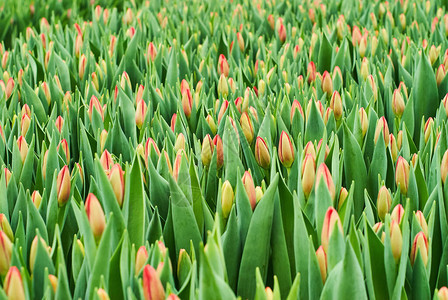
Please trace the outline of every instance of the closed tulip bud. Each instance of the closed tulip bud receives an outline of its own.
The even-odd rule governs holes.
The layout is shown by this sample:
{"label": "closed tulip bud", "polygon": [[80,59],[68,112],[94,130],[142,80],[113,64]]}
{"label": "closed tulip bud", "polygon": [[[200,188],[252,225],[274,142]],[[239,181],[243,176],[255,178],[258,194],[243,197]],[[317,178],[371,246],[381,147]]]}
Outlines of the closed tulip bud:
{"label": "closed tulip bud", "polygon": [[150,265],[146,265],[143,270],[143,288],[144,296],[145,300],[165,300],[165,292],[163,286],[155,269]]}
{"label": "closed tulip bud", "polygon": [[19,150],[22,163],[23,164],[25,160],[28,153],[28,145],[24,137],[22,136],[20,136],[17,141],[18,148]]}
{"label": "closed tulip bud", "polygon": [[149,59],[151,59],[151,61],[154,61],[157,55],[157,50],[153,43],[154,42],[150,42],[148,46],[147,53],[147,59],[149,64]]}
{"label": "closed tulip bud", "polygon": [[176,141],[174,146],[174,150],[176,153],[181,149],[185,150],[185,146],[186,142],[183,133],[179,133],[176,139]]}
{"label": "closed tulip bud", "polygon": [[395,173],[395,178],[396,184],[400,186],[400,190],[402,194],[406,195],[407,193],[409,181],[409,164],[404,158],[400,156],[397,161]]}
{"label": "closed tulip bud", "polygon": [[359,116],[361,125],[362,135],[364,137],[367,131],[369,122],[367,114],[364,108],[362,106],[359,110]]}
{"label": "closed tulip bud", "polygon": [[222,73],[219,79],[218,86],[218,94],[224,96],[222,97],[227,97],[227,96],[229,93],[229,89],[227,80],[223,73]]}
{"label": "closed tulip bud", "polygon": [[141,129],[146,116],[147,110],[147,106],[144,100],[142,99],[141,99],[137,102],[137,106],[135,114],[135,120],[136,126],[140,129]]}
{"label": "closed tulip bud", "polygon": [[260,166],[265,169],[268,169],[270,164],[270,155],[269,150],[266,143],[264,139],[260,137],[257,137],[255,147],[255,158],[259,166]]}
{"label": "closed tulip bud", "polygon": [[179,173],[181,165],[182,159],[182,154],[186,152],[182,149],[177,152],[176,157],[174,162],[173,173],[173,177],[177,183],[178,180],[179,174]]}
{"label": "closed tulip bud", "polygon": [[62,131],[63,126],[64,122],[64,118],[63,120],[62,116],[58,116],[55,122],[55,125],[59,133],[63,132]]}
{"label": "closed tulip bud", "polygon": [[290,168],[292,164],[294,161],[294,149],[289,136],[285,131],[282,131],[279,142],[278,154],[280,161],[286,168]]}
{"label": "closed tulip bud", "polygon": [[123,173],[124,175],[124,173],[120,164],[116,163],[112,167],[108,176],[109,181],[111,185],[117,201],[120,207],[122,207],[124,196],[125,189],[124,178]]}
{"label": "closed tulip bud", "polygon": [[429,57],[431,65],[433,65],[436,61],[437,60],[440,53],[440,48],[438,47],[436,48],[433,44],[430,48],[429,53]]}
{"label": "closed tulip bud", "polygon": [[365,58],[364,57],[366,53],[367,47],[367,34],[364,34],[361,39],[360,41],[359,48],[359,53],[361,58]]}
{"label": "closed tulip bud", "polygon": [[258,203],[260,201],[264,194],[262,188],[259,186],[258,185],[255,189],[256,197],[256,203]]}
{"label": "closed tulip bud", "polygon": [[234,94],[236,93],[237,87],[235,81],[234,82],[233,78],[229,78],[228,81],[228,86],[231,92]]}
{"label": "closed tulip bud", "polygon": [[99,299],[100,300],[109,300],[110,298],[106,291],[103,289],[101,288],[97,290],[97,295]]}
{"label": "closed tulip bud", "polygon": [[59,150],[60,145],[64,154],[65,154],[66,162],[69,163],[70,159],[70,152],[67,140],[66,139],[62,139],[57,148],[58,152]]}
{"label": "closed tulip bud", "polygon": [[57,177],[57,198],[59,206],[63,206],[69,200],[71,187],[70,178],[70,173],[68,167],[69,166],[64,166],[60,171]]}
{"label": "closed tulip bud", "polygon": [[328,249],[330,238],[334,230],[335,226],[337,226],[341,234],[343,234],[343,230],[342,226],[341,221],[337,212],[333,207],[329,207],[325,215],[321,236],[321,243],[323,248],[326,254],[328,251]]}
{"label": "closed tulip bud", "polygon": [[[33,273],[34,267],[36,261],[36,257],[38,244],[39,241],[38,236],[35,236],[31,244],[30,252],[29,257],[29,264],[31,273]],[[47,245],[45,240],[41,237],[40,240],[46,251],[49,253],[49,248]]]}
{"label": "closed tulip bud", "polygon": [[241,97],[237,97],[234,102],[235,105],[239,113],[242,114],[243,112],[243,98]]}
{"label": "closed tulip bud", "polygon": [[398,151],[400,151],[402,146],[402,140],[403,134],[402,130],[400,130],[397,135],[397,145]]}
{"label": "closed tulip bud", "polygon": [[97,198],[93,193],[89,193],[86,200],[85,207],[86,212],[87,216],[92,232],[94,236],[97,241],[101,238],[103,232],[106,226],[105,216],[102,208],[100,203]]}
{"label": "closed tulip bud", "polygon": [[104,122],[104,113],[103,108],[100,103],[97,97],[93,95],[90,100],[88,113],[89,115],[90,120],[92,120],[92,116],[94,109],[98,112]]}
{"label": "closed tulip bud", "polygon": [[345,187],[341,187],[339,195],[338,207],[338,211],[339,211],[346,200],[348,196],[348,192],[346,188]]}
{"label": "closed tulip bud", "polygon": [[192,110],[192,97],[191,92],[189,89],[185,89],[187,90],[183,93],[182,94],[182,98],[181,103],[182,101],[182,107],[185,115],[188,119],[190,117]]}
{"label": "closed tulip bud", "polygon": [[223,145],[221,137],[218,135],[216,135],[213,140],[214,148],[217,152],[217,167],[218,171],[222,167],[224,162],[223,151]]}
{"label": "closed tulip bud", "polygon": [[145,246],[141,246],[138,250],[136,255],[135,264],[135,275],[137,276],[143,268],[145,265],[147,261],[149,256],[147,250]]}
{"label": "closed tulip bud", "polygon": [[303,119],[304,119],[304,113],[299,101],[298,100],[294,100],[292,106],[291,105],[290,118],[292,124],[293,120],[293,119],[296,112],[297,111],[301,114]]}
{"label": "closed tulip bud", "polygon": [[316,77],[317,73],[316,71],[316,67],[313,61],[312,61],[308,64],[307,71],[308,83],[310,83],[314,81]]}
{"label": "closed tulip bud", "polygon": [[168,296],[167,300],[180,300],[180,298],[176,295],[172,293]]}
{"label": "closed tulip bud", "polygon": [[145,153],[146,161],[150,156],[153,150],[158,155],[156,156],[160,156],[160,152],[158,147],[156,143],[152,138],[148,138],[145,144]]}
{"label": "closed tulip bud", "polygon": [[105,129],[103,129],[100,135],[100,151],[102,152],[104,151],[106,140],[107,142],[108,133]]}
{"label": "closed tulip bud", "polygon": [[398,224],[400,224],[403,218],[404,214],[404,210],[402,205],[400,204],[399,204],[395,206],[391,214],[391,220],[395,220]]}
{"label": "closed tulip bud", "polygon": [[436,80],[438,87],[441,83],[445,77],[446,73],[445,69],[445,65],[443,64],[441,64],[437,70],[436,75]]}
{"label": "closed tulip bud", "polygon": [[25,136],[28,131],[31,121],[30,117],[28,115],[24,114],[22,117],[21,122],[21,135],[24,136]]}
{"label": "closed tulip bud", "polygon": [[327,97],[328,96],[333,94],[333,86],[332,79],[328,71],[325,71],[322,78],[322,82],[321,87],[323,92],[327,93]]}
{"label": "closed tulip bud", "polygon": [[213,152],[213,149],[214,145],[212,140],[209,134],[208,134],[204,137],[202,145],[201,157],[201,160],[204,166],[209,166],[210,164]]}
{"label": "closed tulip bud", "polygon": [[281,42],[284,43],[286,39],[287,34],[285,26],[282,24],[281,23],[278,29],[278,35]]}
{"label": "closed tulip bud", "polygon": [[403,240],[401,231],[398,223],[394,220],[392,220],[390,230],[391,250],[396,263],[398,263],[400,259],[401,255],[402,249]]}
{"label": "closed tulip bud", "polygon": [[228,107],[229,103],[227,100],[224,100],[222,103],[221,107],[218,114],[218,124],[220,123],[222,118]]}
{"label": "closed tulip bud", "polygon": [[12,176],[11,170],[10,172],[9,169],[5,167],[4,169],[5,175],[5,183],[7,188],[8,183],[10,180]]}
{"label": "closed tulip bud", "polygon": [[75,56],[78,58],[80,54],[82,49],[83,43],[82,35],[78,34],[75,41]]}
{"label": "closed tulip bud", "polygon": [[441,177],[443,184],[445,184],[446,178],[448,174],[448,151],[447,149],[443,156],[441,163],[440,172],[441,170]]}
{"label": "closed tulip bud", "polygon": [[14,82],[13,78],[11,76],[7,81],[6,87],[5,90],[6,95],[6,99],[10,99],[9,98],[11,95],[13,91],[15,83]]}
{"label": "closed tulip bud", "polygon": [[100,162],[107,176],[109,174],[110,168],[111,168],[113,164],[113,160],[111,155],[110,154],[107,149],[105,150],[104,150],[100,158]]}
{"label": "closed tulip bud", "polygon": [[448,300],[448,288],[445,286],[444,286],[438,290],[437,295],[438,300]]}
{"label": "closed tulip bud", "polygon": [[244,44],[244,40],[240,32],[238,32],[237,35],[237,41],[241,52],[244,52],[245,45]]}
{"label": "closed tulip bud", "polygon": [[37,190],[33,191],[33,192],[31,196],[31,200],[32,198],[33,203],[37,209],[40,207],[41,202],[42,198],[39,191]]}
{"label": "closed tulip bud", "polygon": [[218,61],[218,65],[217,69],[218,73],[219,76],[224,75],[224,77],[228,77],[230,68],[226,58],[223,54],[220,54]]}
{"label": "closed tulip bud", "polygon": [[326,163],[321,163],[321,164],[317,170],[316,179],[317,186],[319,185],[322,177],[323,177],[325,183],[329,191],[332,200],[334,201],[335,197],[335,186],[330,172],[328,168],[325,164]]}
{"label": "closed tulip bud", "polygon": [[392,199],[391,195],[388,189],[384,186],[382,186],[379,191],[377,199],[377,210],[379,218],[383,221],[385,220],[385,215],[389,212],[391,207]]}
{"label": "closed tulip bud", "polygon": [[8,271],[10,267],[11,257],[12,255],[13,245],[7,235],[4,231],[0,231],[0,275],[4,276]]}
{"label": "closed tulip bud", "polygon": [[79,70],[78,68],[79,78],[82,80],[84,76],[87,63],[87,59],[85,55],[83,54],[82,54],[80,59],[79,60]]}
{"label": "closed tulip bud", "polygon": [[243,133],[247,140],[250,145],[252,141],[254,134],[254,129],[251,121],[249,116],[247,112],[245,112],[241,115],[240,122]]}
{"label": "closed tulip bud", "polygon": [[55,275],[51,274],[49,274],[48,277],[50,283],[54,293],[56,293],[57,288],[58,284],[58,279]]}
{"label": "closed tulip bud", "polygon": [[378,119],[376,128],[375,132],[375,136],[374,140],[376,145],[378,138],[380,135],[380,133],[382,133],[386,147],[388,146],[389,140],[389,130],[388,125],[386,120],[384,117],[384,116],[379,119]]}
{"label": "closed tulip bud", "polygon": [[8,299],[13,299],[22,300],[26,299],[21,275],[19,270],[16,266],[12,266],[6,275],[4,283],[3,288]]}
{"label": "closed tulip bud", "polygon": [[251,175],[250,172],[246,171],[245,170],[244,176],[243,174],[242,180],[245,190],[249,198],[250,203],[252,208],[252,210],[254,210],[256,205],[256,195],[255,186]]}
{"label": "closed tulip bud", "polygon": [[369,75],[369,68],[368,59],[365,57],[364,57],[361,64],[360,70],[360,74],[363,79],[363,80],[367,80],[367,78]]}
{"label": "closed tulip bud", "polygon": [[266,84],[264,80],[262,79],[260,79],[258,83],[258,95],[260,95],[260,96],[265,94],[266,88]]}
{"label": "closed tulip bud", "polygon": [[432,117],[429,117],[425,124],[424,131],[425,143],[427,143],[431,135],[432,129],[434,125],[434,121]]}
{"label": "closed tulip bud", "polygon": [[342,100],[340,95],[338,91],[334,91],[331,98],[330,105],[331,109],[333,109],[335,119],[338,120],[342,117],[343,109]]}
{"label": "closed tulip bud", "polygon": [[429,235],[428,234],[428,226],[425,218],[423,214],[419,209],[415,214],[416,219],[422,230],[425,236]]}
{"label": "closed tulip bud", "polygon": [[393,111],[396,116],[401,117],[404,111],[405,107],[405,105],[403,97],[399,89],[395,89],[392,100],[392,107]]}
{"label": "closed tulip bud", "polygon": [[398,153],[398,146],[395,138],[393,134],[391,132],[390,137],[390,147],[391,155],[394,163],[397,159]]}
{"label": "closed tulip bud", "polygon": [[304,193],[306,198],[308,198],[310,194],[314,184],[315,176],[315,161],[312,155],[310,154],[306,154],[304,159],[302,163],[301,179],[302,185],[302,189]]}
{"label": "closed tulip bud", "polygon": [[325,283],[327,275],[327,259],[326,254],[322,246],[320,246],[316,252],[316,255],[319,266],[322,282]]}
{"label": "closed tulip bud", "polygon": [[424,233],[421,231],[416,235],[411,248],[411,264],[414,265],[416,257],[417,257],[417,253],[420,253],[423,262],[425,266],[427,265],[428,257],[428,242],[427,238]]}
{"label": "closed tulip bud", "polygon": [[221,190],[221,205],[223,217],[226,218],[229,216],[233,203],[234,198],[234,194],[233,189],[229,181],[227,179],[223,184]]}
{"label": "closed tulip bud", "polygon": [[7,51],[6,50],[3,54],[2,59],[2,68],[5,70],[7,67],[8,60],[9,56],[9,52]]}
{"label": "closed tulip bud", "polygon": [[212,132],[212,134],[216,134],[217,131],[217,127],[215,122],[212,116],[211,115],[207,115],[206,120],[206,121],[210,128]]}

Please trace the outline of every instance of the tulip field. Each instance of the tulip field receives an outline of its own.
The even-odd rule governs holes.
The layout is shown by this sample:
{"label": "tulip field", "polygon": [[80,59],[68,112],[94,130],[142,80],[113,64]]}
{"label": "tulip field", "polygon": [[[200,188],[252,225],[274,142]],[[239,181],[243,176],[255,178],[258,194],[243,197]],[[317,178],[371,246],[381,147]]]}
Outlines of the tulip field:
{"label": "tulip field", "polygon": [[118,0],[2,0],[0,10],[0,299],[267,299],[439,299],[448,300],[448,0],[362,0],[225,0],[221,1],[173,0],[128,1]]}

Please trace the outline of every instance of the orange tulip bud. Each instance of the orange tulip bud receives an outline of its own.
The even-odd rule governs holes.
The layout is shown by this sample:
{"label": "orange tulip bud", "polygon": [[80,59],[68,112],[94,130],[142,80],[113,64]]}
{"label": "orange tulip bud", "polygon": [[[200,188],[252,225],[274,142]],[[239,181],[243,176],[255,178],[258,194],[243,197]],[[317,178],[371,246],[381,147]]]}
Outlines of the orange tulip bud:
{"label": "orange tulip bud", "polygon": [[102,208],[100,203],[97,198],[93,193],[89,193],[86,200],[85,208],[87,216],[92,232],[94,236],[97,241],[100,239],[103,232],[106,226],[105,216]]}
{"label": "orange tulip bud", "polygon": [[57,177],[57,198],[59,206],[63,206],[69,200],[70,194],[71,185],[70,178],[70,173],[68,167],[69,166],[64,166],[60,171]]}
{"label": "orange tulip bud", "polygon": [[294,161],[294,149],[289,136],[285,131],[282,131],[279,142],[278,155],[281,162],[286,168],[290,168],[291,166]]}

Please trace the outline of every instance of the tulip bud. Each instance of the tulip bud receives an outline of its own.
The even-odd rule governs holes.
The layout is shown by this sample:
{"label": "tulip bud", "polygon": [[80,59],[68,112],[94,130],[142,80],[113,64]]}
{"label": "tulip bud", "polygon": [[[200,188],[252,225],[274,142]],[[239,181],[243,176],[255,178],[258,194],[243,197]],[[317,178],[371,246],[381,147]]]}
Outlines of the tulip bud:
{"label": "tulip bud", "polygon": [[304,159],[302,163],[301,179],[302,185],[302,189],[304,193],[306,198],[308,198],[310,194],[314,184],[315,176],[315,161],[312,155],[310,154],[306,154]]}
{"label": "tulip bud", "polygon": [[28,145],[26,141],[23,136],[20,136],[17,141],[18,148],[19,150],[22,163],[22,165],[25,161],[26,157],[28,153]]}
{"label": "tulip bud", "polygon": [[294,116],[297,110],[298,111],[302,116],[303,119],[304,117],[304,115],[303,110],[301,106],[299,101],[298,100],[294,100],[292,106],[291,105],[290,118],[292,124]]}
{"label": "tulip bud", "polygon": [[279,142],[278,155],[281,162],[286,168],[290,168],[291,166],[294,161],[294,149],[289,136],[285,131],[282,131]]}
{"label": "tulip bud", "polygon": [[237,41],[241,52],[244,52],[245,45],[244,44],[244,40],[240,32],[238,32],[237,35]]}
{"label": "tulip bud", "polygon": [[221,74],[221,75],[218,82],[218,86],[217,91],[218,89],[218,94],[224,96],[222,97],[226,97],[229,93],[229,90],[228,83],[224,74]]}
{"label": "tulip bud", "polygon": [[427,238],[424,233],[421,230],[415,237],[415,238],[412,245],[411,252],[411,264],[414,265],[417,254],[419,251],[423,262],[425,266],[427,265],[428,257],[428,242]]}
{"label": "tulip bud", "polygon": [[331,98],[330,104],[330,108],[333,109],[335,119],[338,120],[342,117],[343,109],[342,100],[340,95],[338,91],[334,91]]}
{"label": "tulip bud", "polygon": [[234,194],[233,189],[229,181],[227,179],[223,184],[221,190],[221,205],[223,217],[226,218],[229,216],[233,203],[234,198]]}
{"label": "tulip bud", "polygon": [[321,243],[323,248],[326,254],[328,251],[328,247],[330,239],[330,238],[337,223],[337,226],[341,234],[343,234],[343,230],[342,226],[341,221],[337,212],[333,207],[329,207],[326,213],[322,229],[321,238]]}
{"label": "tulip bud", "polygon": [[342,186],[339,194],[338,208],[338,212],[339,211],[344,203],[348,196],[348,192],[346,188],[343,187]]}
{"label": "tulip bud", "polygon": [[393,219],[391,223],[390,232],[391,248],[393,256],[397,265],[398,261],[399,262],[401,256],[403,240],[402,238],[402,234],[398,223],[394,220]]}
{"label": "tulip bud", "polygon": [[325,183],[329,191],[332,200],[334,201],[335,197],[335,186],[330,172],[328,168],[325,163],[321,163],[317,171],[316,178],[316,182],[318,187],[319,186],[322,176],[323,178]]}
{"label": "tulip bud", "polygon": [[207,123],[209,126],[211,130],[212,134],[216,134],[217,131],[217,127],[215,122],[212,116],[211,115],[207,115],[206,119],[205,117]]}
{"label": "tulip bud", "polygon": [[70,161],[70,153],[68,143],[66,139],[63,139],[59,144],[57,147],[57,151],[59,151],[59,148],[61,145],[63,153],[65,154],[66,162],[69,163]]}
{"label": "tulip bud", "polygon": [[158,155],[156,156],[160,156],[160,152],[158,147],[156,143],[152,138],[148,138],[145,144],[145,152],[146,162],[149,156],[150,158],[150,156],[153,150]]}
{"label": "tulip bud", "polygon": [[251,175],[250,172],[246,171],[245,172],[242,179],[242,180],[245,190],[249,198],[249,200],[253,211],[255,209],[256,201],[256,193],[254,183]]}
{"label": "tulip bud", "polygon": [[361,123],[362,136],[364,137],[367,131],[369,122],[367,114],[364,108],[362,106],[359,110],[360,123]]}
{"label": "tulip bud", "polygon": [[327,275],[327,261],[326,254],[322,246],[320,246],[316,252],[316,255],[319,266],[322,282],[325,283]]}
{"label": "tulip bud", "polygon": [[204,166],[209,166],[210,164],[213,152],[213,147],[214,145],[212,140],[209,134],[208,134],[204,137],[202,145],[201,157],[201,160]]}
{"label": "tulip bud", "polygon": [[409,164],[404,158],[400,156],[397,161],[395,174],[395,178],[396,184],[400,186],[400,190],[402,194],[406,195],[407,193],[409,181]]}
{"label": "tulip bud", "polygon": [[10,99],[9,98],[11,95],[13,91],[14,87],[14,81],[12,77],[10,77],[7,81],[7,82],[5,90],[6,95],[6,99]]}
{"label": "tulip bud", "polygon": [[156,57],[157,53],[157,50],[154,45],[153,42],[150,42],[148,46],[147,53],[147,59],[149,64],[149,59],[151,59],[151,61],[154,61]]}
{"label": "tulip bud", "polygon": [[244,136],[245,136],[249,144],[252,142],[254,134],[254,129],[251,121],[249,116],[247,112],[245,112],[241,115],[240,122]]}
{"label": "tulip bud", "polygon": [[403,113],[405,108],[405,104],[403,98],[403,97],[399,89],[395,89],[392,100],[392,107],[393,111],[396,116],[401,117]]}
{"label": "tulip bud", "polygon": [[390,211],[392,200],[392,198],[388,189],[384,186],[382,186],[379,191],[377,199],[377,210],[379,218],[384,222],[386,214]]}
{"label": "tulip bud", "polygon": [[182,94],[182,98],[181,103],[182,101],[182,107],[185,115],[188,119],[190,117],[192,110],[192,97],[191,92],[189,89],[185,89],[187,90],[183,93]]}
{"label": "tulip bud", "polygon": [[105,129],[103,129],[100,135],[100,151],[103,152],[104,152],[105,145],[106,141],[107,141],[108,133]]}
{"label": "tulip bud", "polygon": [[10,267],[11,257],[12,255],[13,245],[8,236],[4,231],[0,231],[0,275],[4,276],[8,271]]}
{"label": "tulip bud", "polygon": [[434,123],[434,121],[432,117],[429,117],[425,124],[424,131],[425,143],[427,143],[429,138],[431,134]]}
{"label": "tulip bud", "polygon": [[159,278],[155,269],[150,265],[146,265],[143,270],[143,288],[144,296],[145,300],[165,300],[165,292],[162,284]]}
{"label": "tulip bud", "polygon": [[141,99],[137,102],[137,106],[135,114],[135,121],[136,125],[140,130],[142,126],[146,116],[147,110],[147,106],[144,100],[142,99]]}
{"label": "tulip bud", "polygon": [[60,171],[57,177],[57,198],[59,206],[63,206],[69,199],[71,186],[70,179],[70,175],[69,171],[68,166],[64,166]]}
{"label": "tulip bud", "polygon": [[121,165],[117,163],[113,165],[110,171],[108,178],[118,203],[121,208],[122,206],[124,197],[124,193],[125,189],[123,171]]}
{"label": "tulip bud", "polygon": [[103,232],[106,226],[105,216],[102,208],[100,203],[97,198],[93,193],[89,193],[86,200],[85,208],[87,216],[92,232],[94,236],[97,241],[100,239]]}
{"label": "tulip bud", "polygon": [[323,92],[327,94],[327,96],[332,95],[333,93],[333,86],[332,79],[328,71],[325,71],[322,78],[322,82],[321,87]]}
{"label": "tulip bud", "polygon": [[229,103],[227,100],[224,100],[221,106],[220,110],[218,114],[218,124],[219,124],[222,118],[228,107]]}
{"label": "tulip bud", "polygon": [[404,210],[401,204],[399,204],[394,207],[394,208],[391,215],[391,220],[395,220],[398,224],[400,224],[403,218],[404,214]]}
{"label": "tulip bud", "polygon": [[448,288],[445,286],[442,287],[438,290],[437,295],[438,300],[448,300]]}
{"label": "tulip bud", "polygon": [[176,153],[180,150],[182,149],[185,150],[185,146],[186,142],[183,133],[179,133],[176,139],[176,141],[174,146],[174,150]]}
{"label": "tulip bud", "polygon": [[287,35],[285,26],[282,24],[281,23],[278,29],[278,35],[281,42],[284,43],[286,39],[286,35]]}
{"label": "tulip bud", "polygon": [[307,71],[308,83],[310,83],[314,81],[316,77],[316,67],[313,61],[312,61],[308,64]]}
{"label": "tulip bud", "polygon": [[135,264],[135,275],[137,276],[143,268],[145,265],[148,259],[148,254],[147,250],[145,246],[141,246],[138,250],[136,255]]}
{"label": "tulip bud", "polygon": [[100,158],[100,162],[107,176],[108,175],[109,175],[110,168],[111,168],[113,164],[113,160],[110,154],[107,149],[105,150],[104,150]]}
{"label": "tulip bud", "polygon": [[222,167],[224,162],[223,154],[223,145],[222,140],[219,135],[216,135],[213,140],[214,148],[217,152],[217,167],[218,171]]}
{"label": "tulip bud", "polygon": [[389,137],[390,141],[390,149],[392,157],[393,162],[395,162],[397,160],[398,152],[398,146],[395,138],[393,134],[391,133]]}
{"label": "tulip bud", "polygon": [[79,70],[78,68],[79,78],[82,80],[84,76],[85,71],[87,62],[87,59],[85,55],[83,54],[82,54],[80,59],[79,60]]}
{"label": "tulip bud", "polygon": [[[179,174],[179,173],[181,165],[182,159],[182,154],[185,154],[185,151],[181,149],[177,152],[176,157],[174,162],[173,173],[173,177],[177,183],[178,180]],[[168,158],[167,161],[169,161]]]}
{"label": "tulip bud", "polygon": [[257,137],[255,147],[255,158],[259,166],[260,166],[265,169],[268,169],[270,164],[270,155],[269,150],[266,143],[264,139],[260,137]]}
{"label": "tulip bud", "polygon": [[97,112],[98,112],[104,122],[104,113],[103,108],[100,103],[97,97],[93,95],[90,100],[88,113],[89,115],[90,120],[92,120],[92,116],[94,108]]}
{"label": "tulip bud", "polygon": [[31,200],[32,198],[33,203],[37,209],[41,206],[40,205],[42,198],[39,191],[37,190],[33,191],[33,192],[31,196]]}
{"label": "tulip bud", "polygon": [[8,182],[10,181],[12,174],[10,170],[9,172],[9,169],[5,167],[4,169],[5,175],[5,183],[7,188]]}
{"label": "tulip bud", "polygon": [[228,77],[230,68],[226,58],[223,54],[220,54],[218,61],[218,65],[217,69],[218,73],[219,76],[224,75],[224,77]]}
{"label": "tulip bud", "polygon": [[262,79],[260,79],[258,83],[258,91],[257,95],[261,95],[260,96],[265,94],[266,86],[266,84],[264,80]]}
{"label": "tulip bud", "polygon": [[255,189],[256,197],[256,203],[258,203],[260,201],[264,194],[262,188],[259,186],[258,185]]}
{"label": "tulip bud", "polygon": [[445,65],[443,64],[441,64],[437,70],[436,74],[436,78],[437,86],[439,86],[444,79],[446,75]]}
{"label": "tulip bud", "polygon": [[21,122],[21,136],[25,136],[28,131],[31,121],[30,117],[26,114],[25,113],[22,117]]}
{"label": "tulip bud", "polygon": [[55,125],[59,133],[63,132],[62,131],[62,129],[64,122],[64,118],[63,120],[62,116],[58,116],[55,122]]}
{"label": "tulip bud", "polygon": [[383,133],[383,137],[385,142],[386,148],[389,142],[389,131],[386,119],[385,120],[384,116],[378,120],[375,132],[375,145],[381,132]]}
{"label": "tulip bud", "polygon": [[26,299],[21,275],[19,270],[16,266],[12,266],[6,275],[4,283],[3,288],[8,299]]}
{"label": "tulip bud", "polygon": [[415,214],[416,219],[422,230],[425,236],[427,236],[428,232],[428,226],[425,218],[423,214],[419,209]]}

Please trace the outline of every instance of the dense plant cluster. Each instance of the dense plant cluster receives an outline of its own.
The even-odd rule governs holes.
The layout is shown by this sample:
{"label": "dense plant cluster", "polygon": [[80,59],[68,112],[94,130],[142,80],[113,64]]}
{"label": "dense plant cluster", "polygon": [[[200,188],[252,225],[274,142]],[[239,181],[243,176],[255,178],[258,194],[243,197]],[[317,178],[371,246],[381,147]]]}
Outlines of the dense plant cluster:
{"label": "dense plant cluster", "polygon": [[448,182],[448,76],[448,18],[443,1],[258,1],[147,1],[140,3],[117,1],[7,1],[0,5],[0,72],[0,255],[1,299],[235,299],[448,299]]}

